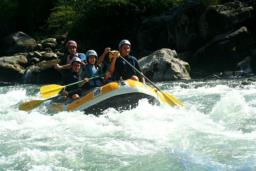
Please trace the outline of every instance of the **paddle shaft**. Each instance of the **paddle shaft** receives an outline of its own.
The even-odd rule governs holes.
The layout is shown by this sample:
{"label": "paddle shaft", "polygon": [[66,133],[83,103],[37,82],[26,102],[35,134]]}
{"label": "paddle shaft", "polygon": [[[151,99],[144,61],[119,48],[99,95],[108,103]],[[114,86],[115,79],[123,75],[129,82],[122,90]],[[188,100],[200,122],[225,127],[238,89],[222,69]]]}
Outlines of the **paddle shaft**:
{"label": "paddle shaft", "polygon": [[[85,80],[82,80],[75,82],[64,86],[64,88],[74,85],[78,84],[84,81]],[[98,75],[100,76],[91,77],[88,79],[89,81],[93,79],[99,78],[103,75]]]}
{"label": "paddle shaft", "polygon": [[[74,85],[78,84],[84,81],[85,80],[82,80],[75,82],[64,86],[64,88]],[[92,77],[91,79],[93,79]],[[89,78],[89,80],[90,80],[90,79]]]}
{"label": "paddle shaft", "polygon": [[159,91],[162,92],[162,90],[158,87],[147,77],[140,71],[128,61],[123,57],[121,56],[119,57],[123,60],[137,72],[143,77],[155,88]]}
{"label": "paddle shaft", "polygon": [[171,96],[170,98],[166,93],[165,93],[158,87],[148,78],[140,71],[128,61],[124,58],[125,57],[120,56],[122,60],[123,60],[137,72],[143,77],[157,90],[168,99],[170,99],[168,100],[172,102],[171,103],[179,106],[183,106],[183,104],[175,98]]}

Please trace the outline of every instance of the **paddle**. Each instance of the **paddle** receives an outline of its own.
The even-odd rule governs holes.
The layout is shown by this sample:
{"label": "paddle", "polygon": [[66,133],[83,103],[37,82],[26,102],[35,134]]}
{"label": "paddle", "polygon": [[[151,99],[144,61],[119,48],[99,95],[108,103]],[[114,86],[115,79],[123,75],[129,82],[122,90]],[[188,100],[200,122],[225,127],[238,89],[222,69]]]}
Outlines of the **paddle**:
{"label": "paddle", "polygon": [[19,105],[19,110],[28,111],[29,111],[37,107],[44,102],[52,99],[58,96],[54,96],[54,97],[46,99],[38,100],[33,100],[26,102],[23,103]]}
{"label": "paddle", "polygon": [[[78,84],[84,81],[85,80],[80,80],[82,81],[75,82],[64,86],[55,84],[49,85],[48,85],[41,87],[40,92],[43,98],[44,97],[50,97],[50,98],[38,100],[33,100],[26,102],[23,103],[19,105],[19,110],[28,111],[29,111],[37,107],[44,102],[52,99],[58,97],[54,95],[60,94],[58,93],[64,88],[73,85]],[[101,77],[101,75],[99,76],[97,76],[89,78],[89,80],[90,80]],[[53,96],[55,97],[52,97]]]}
{"label": "paddle", "polygon": [[[40,89],[40,95],[41,97],[48,98],[56,95],[60,93],[62,89],[70,86],[78,84],[84,81],[85,80],[81,80],[67,85],[60,85],[54,84],[42,86]],[[100,77],[102,76],[97,76],[89,78],[89,80],[95,79]]]}
{"label": "paddle", "polygon": [[[27,102],[25,102],[19,105],[19,110],[28,111],[29,111],[37,107],[44,102],[52,99],[58,97],[54,95],[60,94],[59,93],[63,88],[77,84],[78,84],[84,81],[85,80],[80,80],[82,81],[75,82],[64,86],[55,84],[43,86],[40,88],[40,92],[42,96],[43,97],[47,98],[47,99],[36,100],[32,100]],[[102,76],[95,76],[97,77],[92,77],[88,79],[90,80],[101,77]],[[46,97],[51,97],[49,98]],[[52,97],[53,96],[55,97]]]}
{"label": "paddle", "polygon": [[175,105],[179,106],[183,106],[182,102],[177,99],[177,98],[166,92],[164,92],[158,87],[148,78],[141,72],[136,68],[128,61],[123,57],[121,56],[119,57],[123,60],[137,72],[143,77],[155,88],[166,98],[163,99],[165,99],[167,103],[173,106]]}

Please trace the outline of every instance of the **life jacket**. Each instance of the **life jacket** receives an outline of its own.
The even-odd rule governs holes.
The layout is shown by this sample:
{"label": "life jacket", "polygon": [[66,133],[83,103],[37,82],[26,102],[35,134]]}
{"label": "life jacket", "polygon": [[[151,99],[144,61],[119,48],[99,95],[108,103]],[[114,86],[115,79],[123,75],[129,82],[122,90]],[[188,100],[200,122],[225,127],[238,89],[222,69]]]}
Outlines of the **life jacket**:
{"label": "life jacket", "polygon": [[[96,65],[88,64],[86,64],[83,69],[82,76],[82,78],[90,78],[98,76],[101,76],[102,75],[102,71],[100,66]],[[103,85],[102,80],[101,78],[98,78],[90,80],[88,84],[89,84],[90,88],[102,86]]]}

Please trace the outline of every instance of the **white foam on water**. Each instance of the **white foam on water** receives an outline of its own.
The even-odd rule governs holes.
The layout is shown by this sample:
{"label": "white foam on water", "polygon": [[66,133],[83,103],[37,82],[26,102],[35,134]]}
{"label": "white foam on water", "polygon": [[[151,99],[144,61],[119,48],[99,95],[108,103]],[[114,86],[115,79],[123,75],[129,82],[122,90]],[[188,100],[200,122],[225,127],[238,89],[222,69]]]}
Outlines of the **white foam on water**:
{"label": "white foam on water", "polygon": [[[250,89],[241,91],[231,88],[226,85],[218,85],[181,89],[167,90],[183,101],[186,108],[174,108],[166,106],[156,106],[149,104],[147,100],[141,100],[137,108],[120,112],[110,108],[104,111],[104,114],[97,117],[93,115],[86,115],[81,111],[69,112],[61,112],[51,116],[39,108],[30,112],[19,111],[11,106],[23,100],[34,97],[27,96],[25,90],[13,90],[1,95],[0,101],[2,106],[0,110],[0,170],[108,170],[166,170],[166,168],[178,170],[255,170],[256,156],[256,130],[251,121],[256,117],[251,113],[254,109],[253,100],[247,101]],[[14,94],[19,94],[18,98]],[[9,98],[5,102],[4,98]],[[209,100],[211,103],[204,102]]]}
{"label": "white foam on water", "polygon": [[[230,91],[230,92],[223,94],[220,100],[215,105],[210,113],[211,117],[212,118],[216,121],[218,122],[222,122],[222,124],[231,129],[243,129],[249,127],[247,126],[251,126],[255,128],[254,123],[252,126],[248,121],[253,119],[255,124],[255,120],[256,122],[255,108],[250,106],[248,102],[245,99],[243,95],[236,91]],[[254,130],[256,129],[251,129]]]}

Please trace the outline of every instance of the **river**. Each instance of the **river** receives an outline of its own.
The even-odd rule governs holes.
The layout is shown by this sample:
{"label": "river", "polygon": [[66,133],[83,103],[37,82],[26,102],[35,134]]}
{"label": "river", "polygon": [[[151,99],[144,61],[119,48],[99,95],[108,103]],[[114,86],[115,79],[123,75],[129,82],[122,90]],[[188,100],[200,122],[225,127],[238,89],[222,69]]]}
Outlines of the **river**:
{"label": "river", "polygon": [[140,101],[138,107],[121,112],[111,109],[105,110],[103,115],[99,116],[87,115],[80,111],[72,112],[61,112],[54,115],[48,114],[43,106],[30,112],[18,111],[18,104],[22,101],[38,98],[37,85],[8,85],[0,87],[0,170],[17,171],[75,171],[79,170],[96,171],[118,170],[123,171],[232,171],[256,171],[256,82],[245,79],[227,80],[198,80],[186,82],[174,82],[156,83],[160,88],[171,93],[184,103],[185,108],[173,108],[166,106],[154,106],[148,103],[145,99]]}

